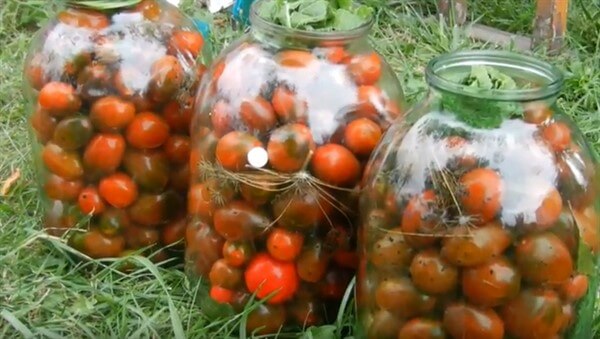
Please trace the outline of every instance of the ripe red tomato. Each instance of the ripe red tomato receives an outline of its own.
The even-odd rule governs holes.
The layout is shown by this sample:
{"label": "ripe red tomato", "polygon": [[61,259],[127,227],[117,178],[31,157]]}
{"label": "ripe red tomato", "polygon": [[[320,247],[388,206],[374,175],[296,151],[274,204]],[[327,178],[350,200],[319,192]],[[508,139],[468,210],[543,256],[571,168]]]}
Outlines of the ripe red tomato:
{"label": "ripe red tomato", "polygon": [[589,284],[589,280],[588,276],[582,274],[578,274],[570,278],[566,283],[561,286],[561,293],[565,299],[569,302],[575,302],[579,300],[585,296],[588,291]]}
{"label": "ripe red tomato", "polygon": [[540,206],[536,209],[536,224],[539,229],[546,229],[553,226],[558,220],[562,212],[563,202],[562,198],[560,194],[556,188],[552,188],[546,195]]}
{"label": "ripe red tomato", "polygon": [[104,202],[100,196],[96,188],[92,186],[87,187],[80,192],[78,199],[78,204],[81,211],[82,212],[87,215],[98,215],[103,213],[106,207]]}
{"label": "ripe red tomato", "polygon": [[284,172],[295,172],[301,169],[306,163],[311,152],[314,152],[316,146],[313,140],[310,129],[304,125],[300,124],[288,124],[272,131],[267,147],[270,166],[277,171]]}
{"label": "ripe red tomato", "polygon": [[230,290],[219,286],[212,286],[210,290],[209,294],[212,299],[218,303],[223,304],[230,303],[233,299],[234,295],[233,291]]}
{"label": "ripe red tomato", "polygon": [[244,99],[241,104],[239,113],[242,120],[251,131],[265,132],[273,128],[277,122],[277,117],[270,102],[262,97],[258,96],[253,98]]}
{"label": "ripe red tomato", "polygon": [[281,121],[288,123],[291,122],[301,123],[305,124],[307,121],[308,106],[306,101],[299,99],[295,93],[289,89],[283,86],[278,86],[273,92],[271,103],[275,112]]}
{"label": "ripe red tomato", "polygon": [[280,228],[273,228],[267,238],[267,248],[270,255],[277,260],[286,261],[293,261],[301,252],[304,240],[304,236],[300,233],[295,232]]}
{"label": "ripe red tomato", "polygon": [[226,169],[233,171],[241,171],[245,169],[248,162],[247,157],[249,151],[256,147],[261,147],[262,143],[255,137],[247,133],[237,131],[233,131],[222,137],[218,142],[216,146],[216,160]]}
{"label": "ripe red tomato", "polygon": [[515,265],[514,265],[504,257],[499,257],[491,260],[486,263],[479,266],[464,269],[462,276],[462,290],[468,301],[475,305],[486,307],[496,307],[515,297],[520,292],[521,279],[521,275]]}
{"label": "ripe red tomato", "polygon": [[353,186],[359,179],[361,168],[360,164],[356,157],[346,148],[337,144],[330,143],[319,147],[314,152],[311,163],[311,167],[312,171],[317,178],[329,184],[340,186]]}
{"label": "ripe red tomato", "polygon": [[81,106],[81,99],[77,96],[75,88],[69,84],[60,82],[48,82],[40,91],[38,97],[38,102],[41,108],[47,111],[52,115],[58,117],[63,117],[77,112]]}
{"label": "ripe red tomato", "polygon": [[137,199],[138,193],[137,185],[135,183],[129,176],[123,173],[116,173],[102,179],[99,184],[99,192],[101,197],[111,205],[118,208],[124,208],[129,206]]}
{"label": "ripe red tomato", "polygon": [[444,259],[435,249],[426,249],[416,254],[410,266],[410,271],[413,282],[420,290],[430,294],[444,294],[452,291],[458,286],[458,270]]}
{"label": "ripe red tomato", "polygon": [[67,8],[59,13],[58,20],[62,23],[71,26],[95,30],[100,30],[109,26],[110,25],[110,21],[106,15],[101,12],[97,11],[79,8]]}
{"label": "ripe red tomato", "polygon": [[100,131],[107,132],[123,129],[134,119],[135,113],[135,105],[132,103],[115,96],[106,96],[96,101],[91,107],[90,116],[91,121]]}
{"label": "ripe red tomato", "polygon": [[437,197],[433,190],[428,190],[410,199],[402,214],[401,229],[405,234],[404,238],[408,243],[414,247],[425,247],[433,244],[438,240],[431,235],[438,222],[436,215],[435,204]]}
{"label": "ripe red tomato", "polygon": [[349,123],[344,132],[344,138],[346,146],[358,156],[369,156],[379,142],[382,135],[382,129],[378,124],[367,118],[359,118]]}
{"label": "ripe red tomato", "polygon": [[295,266],[293,262],[285,262],[279,261],[264,253],[258,253],[249,263],[244,275],[247,288],[251,293],[255,293],[258,298],[263,299],[274,293],[267,303],[272,304],[276,304],[284,302],[292,298],[295,294],[298,288],[298,279]]}
{"label": "ripe red tomato", "polygon": [[128,126],[126,132],[127,141],[134,147],[141,149],[150,149],[160,147],[166,141],[169,136],[169,126],[163,118],[151,112],[143,112],[136,115],[132,122]]}
{"label": "ripe red tomato", "polygon": [[99,133],[94,136],[85,149],[83,160],[87,168],[105,173],[110,173],[116,170],[122,162],[126,147],[124,138],[119,134],[105,134]]}
{"label": "ripe red tomato", "polygon": [[468,172],[459,179],[460,183],[464,189],[464,193],[460,199],[466,211],[482,223],[488,222],[494,218],[501,208],[501,204],[502,180],[499,174],[493,170],[488,168],[478,168]]}
{"label": "ripe red tomato", "polygon": [[569,147],[571,143],[571,130],[569,126],[565,123],[561,122],[554,122],[548,125],[547,125],[542,128],[542,136],[554,151],[557,152],[563,151]]}
{"label": "ripe red tomato", "polygon": [[53,173],[67,180],[78,180],[84,173],[84,172],[80,157],[77,153],[66,151],[57,145],[52,143],[47,143],[42,152],[42,160],[48,170]]}
{"label": "ripe red tomato", "polygon": [[204,44],[204,40],[202,35],[198,32],[194,31],[177,31],[173,33],[173,34],[169,42],[169,53],[173,55],[184,54],[189,54],[194,60],[199,55],[201,51]]}
{"label": "ripe red tomato", "polygon": [[382,63],[380,58],[374,51],[373,53],[361,55],[356,55],[351,58],[348,67],[350,73],[358,85],[372,85],[376,83],[379,79],[381,74]]}
{"label": "ripe red tomato", "polygon": [[499,339],[504,339],[505,330],[503,321],[493,309],[479,308],[466,304],[460,303],[456,303],[446,307],[444,312],[443,321],[444,328],[452,338],[476,338]]}
{"label": "ripe red tomato", "polygon": [[306,67],[317,60],[316,56],[309,51],[295,50],[286,50],[278,53],[274,58],[281,66],[295,68],[299,68]]}
{"label": "ripe red tomato", "polygon": [[31,116],[29,120],[38,141],[43,144],[49,141],[53,136],[55,128],[57,124],[57,118],[53,117],[46,111],[38,107]]}

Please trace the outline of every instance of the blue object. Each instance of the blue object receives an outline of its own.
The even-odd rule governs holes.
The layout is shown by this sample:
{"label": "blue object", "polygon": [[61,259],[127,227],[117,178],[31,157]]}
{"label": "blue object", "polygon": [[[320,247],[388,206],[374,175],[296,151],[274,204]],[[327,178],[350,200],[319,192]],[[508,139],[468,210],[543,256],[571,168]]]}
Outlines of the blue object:
{"label": "blue object", "polygon": [[247,25],[249,17],[249,13],[253,0],[235,0],[232,9],[232,13],[234,20],[244,25]]}
{"label": "blue object", "polygon": [[193,19],[193,21],[195,25],[198,30],[203,36],[205,39],[209,38],[210,30],[210,25],[204,21],[199,19]]}

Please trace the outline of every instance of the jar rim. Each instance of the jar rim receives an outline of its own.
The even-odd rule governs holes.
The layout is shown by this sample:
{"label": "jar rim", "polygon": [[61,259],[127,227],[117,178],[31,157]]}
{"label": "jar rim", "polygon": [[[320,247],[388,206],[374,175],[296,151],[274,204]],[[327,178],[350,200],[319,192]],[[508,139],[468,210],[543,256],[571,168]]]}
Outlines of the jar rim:
{"label": "jar rim", "polygon": [[340,42],[357,39],[366,35],[371,29],[375,22],[374,15],[371,15],[369,19],[358,27],[349,30],[341,31],[310,31],[282,26],[271,22],[261,17],[258,12],[258,7],[268,0],[257,0],[252,3],[249,15],[249,20],[252,28],[261,31],[282,36],[292,36],[295,38],[310,39],[326,41],[336,41]]}
{"label": "jar rim", "polygon": [[[498,101],[532,101],[557,96],[562,89],[564,81],[564,75],[558,67],[534,57],[513,52],[494,50],[470,50],[466,51],[453,52],[440,55],[429,61],[426,70],[426,82],[433,88],[454,94]],[[512,69],[534,76],[543,80],[539,87],[513,90],[498,89],[473,91],[472,87],[457,83],[444,77],[440,73],[452,68],[475,66],[474,65],[494,66]]]}

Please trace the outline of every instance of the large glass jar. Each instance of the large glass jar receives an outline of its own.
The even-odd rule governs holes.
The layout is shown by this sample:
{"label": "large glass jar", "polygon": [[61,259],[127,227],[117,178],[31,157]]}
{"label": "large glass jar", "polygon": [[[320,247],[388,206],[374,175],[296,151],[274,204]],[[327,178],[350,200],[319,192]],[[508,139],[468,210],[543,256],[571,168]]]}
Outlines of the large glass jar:
{"label": "large glass jar", "polygon": [[305,327],[333,320],[343,294],[356,266],[355,239],[358,202],[357,188],[364,164],[384,131],[401,112],[403,96],[398,80],[381,56],[372,49],[367,40],[372,21],[352,30],[339,32],[311,32],[285,28],[262,19],[256,12],[262,1],[256,1],[250,14],[251,31],[223,51],[208,71],[200,87],[192,123],[191,180],[188,202],[189,221],[186,236],[186,265],[190,276],[205,278],[198,300],[223,312],[241,311],[252,293],[260,300],[271,297],[248,314],[247,332],[269,333],[278,331],[281,326]]}
{"label": "large glass jar", "polygon": [[466,51],[441,56],[431,61],[425,74],[431,90],[426,99],[407,113],[406,122],[398,122],[390,128],[373,154],[367,167],[360,205],[362,220],[359,236],[360,265],[357,276],[357,295],[360,335],[367,338],[461,338],[514,339],[591,338],[592,317],[597,289],[597,256],[600,250],[599,219],[599,172],[592,151],[575,125],[555,104],[563,85],[562,75],[555,67],[531,57],[496,51]]}
{"label": "large glass jar", "polygon": [[[202,35],[194,29],[193,24],[175,7],[161,0],[93,2],[92,1],[65,1],[66,6],[38,32],[25,62],[25,91],[30,104],[29,120],[37,178],[44,212],[43,224],[49,234],[67,237],[69,244],[91,258],[117,257],[137,249],[145,253],[182,252],[182,240],[185,232],[185,201],[189,182],[189,132],[195,89],[198,87],[200,75],[206,70],[200,59],[208,61],[210,50]],[[157,250],[168,245],[171,249],[165,252]]]}

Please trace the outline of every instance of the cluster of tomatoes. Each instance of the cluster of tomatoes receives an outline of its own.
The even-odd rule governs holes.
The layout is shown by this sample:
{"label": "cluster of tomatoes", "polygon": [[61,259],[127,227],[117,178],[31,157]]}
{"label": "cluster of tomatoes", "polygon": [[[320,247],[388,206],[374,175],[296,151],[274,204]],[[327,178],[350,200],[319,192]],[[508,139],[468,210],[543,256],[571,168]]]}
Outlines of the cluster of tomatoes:
{"label": "cluster of tomatoes", "polygon": [[383,61],[373,52],[352,54],[340,45],[309,50],[280,49],[270,50],[261,44],[244,42],[235,48],[213,66],[202,86],[197,115],[192,124],[191,185],[188,197],[188,210],[191,220],[186,233],[186,260],[192,272],[210,281],[209,295],[215,302],[232,305],[238,312],[252,294],[267,301],[248,315],[247,330],[262,333],[276,333],[282,326],[293,325],[303,327],[321,323],[337,309],[357,262],[353,221],[357,207],[356,187],[362,175],[363,166],[393,117],[399,114],[394,98],[390,98],[381,84]]}
{"label": "cluster of tomatoes", "polygon": [[[357,278],[359,306],[367,338],[562,338],[574,324],[578,302],[588,293],[588,273],[580,271],[577,260],[584,253],[579,246],[580,240],[590,255],[597,255],[600,250],[599,218],[595,203],[599,186],[598,177],[590,158],[581,148],[581,141],[568,124],[553,116],[552,110],[543,104],[527,105],[523,119],[513,119],[503,132],[510,139],[499,139],[494,132],[469,129],[444,115],[433,112],[426,116],[404,136],[404,144],[389,146],[419,154],[394,161],[382,160],[377,168],[377,155],[373,167],[375,180],[366,185],[364,206],[365,258],[360,264]],[[401,181],[384,170],[388,166],[405,172]],[[439,126],[451,126],[446,133]],[[425,188],[414,195],[416,187]]]}
{"label": "cluster of tomatoes", "polygon": [[40,167],[45,207],[44,227],[53,234],[62,235],[69,229],[69,243],[92,258],[116,257],[141,248],[158,249],[158,245],[172,245],[182,240],[185,232],[185,202],[189,179],[189,130],[192,96],[204,66],[196,62],[204,43],[202,35],[183,23],[184,17],[173,7],[165,7],[155,0],[145,0],[135,6],[108,13],[89,9],[69,8],[59,13],[55,22],[44,30],[27,63],[26,74],[36,105],[29,121],[37,139],[36,158]]}

